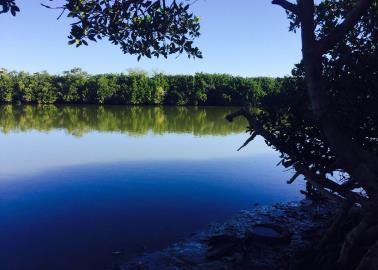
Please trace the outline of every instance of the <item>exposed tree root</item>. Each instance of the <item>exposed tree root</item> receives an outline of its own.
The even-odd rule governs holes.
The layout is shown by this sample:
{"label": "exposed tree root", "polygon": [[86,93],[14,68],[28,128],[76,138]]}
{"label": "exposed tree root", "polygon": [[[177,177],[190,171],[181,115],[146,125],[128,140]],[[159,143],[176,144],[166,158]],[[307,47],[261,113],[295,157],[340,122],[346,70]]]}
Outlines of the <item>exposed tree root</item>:
{"label": "exposed tree root", "polygon": [[375,243],[368,251],[362,259],[356,270],[374,270],[378,269],[378,239]]}
{"label": "exposed tree root", "polygon": [[344,205],[344,206],[339,212],[336,216],[334,220],[331,225],[325,233],[324,235],[319,242],[315,249],[319,251],[320,250],[333,238],[339,228],[341,224],[347,217],[352,207],[353,206],[348,203]]}
{"label": "exposed tree root", "polygon": [[378,270],[378,228],[377,217],[372,213],[363,212],[361,207],[357,207],[350,205],[345,205],[335,217],[333,221],[324,235],[319,241],[317,245],[301,255],[303,259],[292,269],[299,270],[305,269],[310,270],[320,269],[329,270]]}
{"label": "exposed tree root", "polygon": [[346,236],[341,248],[339,256],[337,262],[340,267],[338,268],[345,268],[348,264],[351,254],[352,250],[354,249],[357,244],[359,244],[364,232],[368,229],[369,225],[369,221],[368,218],[364,217],[359,224],[352,229]]}

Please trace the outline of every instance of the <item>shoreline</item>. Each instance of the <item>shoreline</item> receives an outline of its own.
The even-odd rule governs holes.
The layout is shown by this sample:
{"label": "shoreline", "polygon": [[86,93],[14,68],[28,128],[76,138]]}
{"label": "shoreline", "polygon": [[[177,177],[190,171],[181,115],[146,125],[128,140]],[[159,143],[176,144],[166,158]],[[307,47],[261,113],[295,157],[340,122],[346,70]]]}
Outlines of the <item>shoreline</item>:
{"label": "shoreline", "polygon": [[224,223],[209,224],[208,228],[194,234],[185,240],[173,244],[165,249],[149,253],[142,254],[128,261],[114,265],[112,269],[129,270],[141,270],[154,269],[158,270],[191,269],[196,270],[211,269],[252,269],[267,270],[290,269],[295,266],[304,251],[319,239],[329,223],[329,219],[335,211],[335,207],[332,203],[314,204],[307,200],[303,200],[298,202],[280,203],[267,206],[257,206],[248,210],[242,210],[237,214]]}

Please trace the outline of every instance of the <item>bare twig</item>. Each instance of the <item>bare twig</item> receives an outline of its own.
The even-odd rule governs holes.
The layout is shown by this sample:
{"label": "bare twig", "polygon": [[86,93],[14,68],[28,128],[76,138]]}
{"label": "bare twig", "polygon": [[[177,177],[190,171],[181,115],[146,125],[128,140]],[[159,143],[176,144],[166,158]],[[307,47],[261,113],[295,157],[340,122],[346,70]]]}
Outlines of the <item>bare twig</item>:
{"label": "bare twig", "polygon": [[252,134],[244,143],[237,151],[239,151],[246,146],[252,141],[254,140],[257,135],[254,131]]}
{"label": "bare twig", "polygon": [[287,181],[287,184],[292,184],[301,174],[298,172],[296,172],[292,178]]}

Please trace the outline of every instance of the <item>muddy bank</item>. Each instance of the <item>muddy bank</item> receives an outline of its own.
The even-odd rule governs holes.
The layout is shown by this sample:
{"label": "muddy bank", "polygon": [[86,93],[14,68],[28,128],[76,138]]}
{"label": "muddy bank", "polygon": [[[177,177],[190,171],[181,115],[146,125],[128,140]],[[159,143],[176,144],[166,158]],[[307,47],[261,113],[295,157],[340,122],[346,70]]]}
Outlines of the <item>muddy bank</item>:
{"label": "muddy bank", "polygon": [[186,240],[175,244],[163,250],[151,253],[143,254],[125,263],[115,265],[113,269],[131,270],[150,269],[163,270],[186,269],[226,269],[256,269],[263,270],[288,269],[295,265],[305,249],[310,246],[320,237],[327,226],[335,210],[328,204],[313,204],[306,200],[298,202],[254,207],[253,209],[240,211],[235,217],[222,224],[213,224],[207,229],[192,236]]}

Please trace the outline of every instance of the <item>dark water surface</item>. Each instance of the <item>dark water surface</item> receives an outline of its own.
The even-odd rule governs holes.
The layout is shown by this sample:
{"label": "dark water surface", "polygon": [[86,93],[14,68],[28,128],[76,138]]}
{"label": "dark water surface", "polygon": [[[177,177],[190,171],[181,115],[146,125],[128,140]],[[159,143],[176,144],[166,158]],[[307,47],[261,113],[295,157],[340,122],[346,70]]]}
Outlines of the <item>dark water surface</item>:
{"label": "dark water surface", "polygon": [[286,182],[292,172],[284,172],[284,168],[276,166],[279,156],[259,138],[243,151],[235,152],[247,137],[244,131],[246,123],[243,119],[230,124],[223,118],[235,108],[124,107],[72,106],[57,107],[53,106],[36,107],[30,106],[0,106],[0,270],[58,269],[79,269],[86,270],[109,269],[116,260],[112,252],[121,251],[124,257],[129,257],[144,251],[156,250],[188,236],[194,231],[204,229],[210,222],[221,222],[235,214],[238,210],[252,207],[253,203],[268,204],[298,199],[301,183],[289,186]]}

